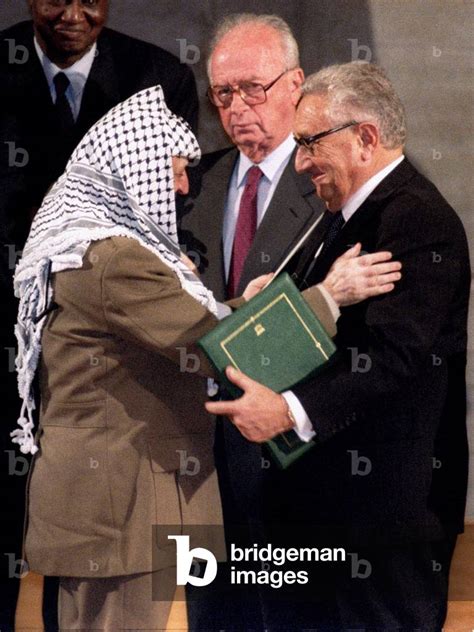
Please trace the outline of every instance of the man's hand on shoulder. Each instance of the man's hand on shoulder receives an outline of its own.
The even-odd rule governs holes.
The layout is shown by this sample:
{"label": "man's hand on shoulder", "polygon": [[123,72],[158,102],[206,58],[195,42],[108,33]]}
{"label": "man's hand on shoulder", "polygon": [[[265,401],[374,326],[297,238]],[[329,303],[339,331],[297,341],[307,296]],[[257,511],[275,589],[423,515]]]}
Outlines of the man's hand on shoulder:
{"label": "man's hand on shoulder", "polygon": [[397,261],[391,261],[392,253],[385,251],[359,256],[361,251],[361,244],[357,243],[334,262],[322,285],[331,295],[339,307],[352,305],[372,297],[390,292],[395,288],[395,283],[401,279],[401,272],[402,264]]}

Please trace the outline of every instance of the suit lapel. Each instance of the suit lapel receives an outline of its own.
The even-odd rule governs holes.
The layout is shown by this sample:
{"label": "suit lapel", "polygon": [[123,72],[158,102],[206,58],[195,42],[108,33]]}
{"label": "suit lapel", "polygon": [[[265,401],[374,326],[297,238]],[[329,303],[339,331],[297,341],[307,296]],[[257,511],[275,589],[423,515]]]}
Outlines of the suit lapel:
{"label": "suit lapel", "polygon": [[294,256],[297,260],[292,276],[296,284],[299,286],[304,278],[306,273],[321,245],[332,219],[332,216],[330,212],[326,210],[325,215],[314,231],[311,234],[306,243],[303,247],[299,255]]}
{"label": "suit lapel", "polygon": [[297,174],[294,168],[294,152],[282,175],[262,221],[258,229],[253,243],[246,260],[239,286],[239,294],[243,291],[248,282],[259,275],[277,268],[280,263],[313,221],[320,215],[324,208],[321,202],[315,195],[313,186],[307,174]]}
{"label": "suit lapel", "polygon": [[[206,244],[196,244],[198,253],[202,253],[205,258],[203,280],[207,286],[211,287],[219,300],[224,300],[226,294],[222,230],[229,180],[234,168],[238,153],[236,149],[232,149],[222,156],[210,171],[210,177],[204,177],[202,181],[202,187],[196,203],[196,213],[199,218],[199,234],[206,237]],[[191,207],[187,212],[194,212]]]}
{"label": "suit lapel", "polygon": [[387,205],[389,199],[401,186],[405,185],[407,181],[416,175],[416,171],[406,158],[374,189],[374,190],[352,216],[343,228],[331,247],[328,251],[329,255],[335,250],[340,252],[344,251],[360,239],[359,236],[364,234],[366,224]]}
{"label": "suit lapel", "polygon": [[29,25],[22,39],[21,44],[27,48],[29,55],[28,62],[18,66],[17,73],[18,80],[17,89],[25,109],[30,108],[33,102],[35,105],[35,118],[38,120],[45,116],[50,120],[54,112],[53,104],[47,81],[42,67],[34,46],[33,33],[33,26]]}
{"label": "suit lapel", "polygon": [[85,87],[79,115],[77,123],[80,128],[86,130],[106,112],[121,101],[120,88],[119,82],[120,70],[115,67],[113,54],[110,43],[107,29],[104,29],[98,39],[97,46],[96,56],[91,68]]}

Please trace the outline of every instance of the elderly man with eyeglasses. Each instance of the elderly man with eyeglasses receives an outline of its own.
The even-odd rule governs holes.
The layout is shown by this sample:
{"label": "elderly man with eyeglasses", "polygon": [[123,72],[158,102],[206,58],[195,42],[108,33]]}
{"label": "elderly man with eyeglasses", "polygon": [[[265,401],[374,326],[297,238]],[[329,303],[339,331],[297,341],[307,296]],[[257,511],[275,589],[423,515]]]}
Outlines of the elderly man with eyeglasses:
{"label": "elderly man with eyeglasses", "polygon": [[[274,271],[291,248],[324,210],[324,205],[314,195],[314,187],[306,174],[298,175],[295,168],[296,145],[291,131],[304,77],[299,61],[298,46],[288,25],[276,15],[235,14],[224,18],[217,27],[211,41],[207,67],[210,85],[208,95],[233,146],[204,156],[198,167],[190,172],[191,196],[181,222],[180,240],[199,266],[201,278],[220,300],[239,295],[246,282],[260,275]],[[216,456],[220,473],[224,507],[232,522],[239,524],[246,522],[248,515],[258,516],[260,511],[259,481],[261,473],[261,447],[246,440],[226,421],[218,430]],[[246,471],[245,479],[239,474]]]}
{"label": "elderly man with eyeglasses", "polygon": [[[281,18],[271,15],[237,14],[226,18],[219,24],[211,41],[207,70],[210,83],[208,97],[217,110],[222,126],[234,146],[204,157],[194,176],[192,212],[184,216],[182,222],[182,239],[193,254],[198,256],[202,278],[220,298],[238,294],[245,281],[274,270],[292,245],[323,209],[323,205],[312,194],[314,188],[306,175],[297,175],[294,166],[296,147],[292,134],[292,126],[304,76],[299,64],[298,47],[289,27]],[[243,197],[245,210],[249,187],[256,189],[256,210],[240,213]]]}
{"label": "elderly man with eyeglasses", "polygon": [[[291,133],[304,76],[300,66],[298,46],[288,24],[276,15],[235,14],[224,18],[217,26],[211,40],[207,66],[209,84],[208,95],[233,146],[204,156],[196,169],[190,171],[191,195],[181,221],[180,241],[198,265],[202,280],[220,300],[238,295],[246,281],[275,270],[290,250],[324,210],[324,206],[314,194],[314,187],[306,174],[298,175],[295,169],[296,144]],[[227,532],[230,540],[234,537],[231,525],[252,525],[250,533],[244,530],[250,544],[258,537],[252,526],[260,524],[263,456],[260,445],[248,441],[226,420],[218,420],[215,451]],[[214,618],[216,629],[263,629],[258,603],[250,604],[255,591],[246,595],[246,607],[232,611],[228,621],[221,617],[224,613],[219,604],[209,616]],[[193,610],[193,600],[188,600],[191,629],[211,628],[211,621],[203,618],[203,608]]]}

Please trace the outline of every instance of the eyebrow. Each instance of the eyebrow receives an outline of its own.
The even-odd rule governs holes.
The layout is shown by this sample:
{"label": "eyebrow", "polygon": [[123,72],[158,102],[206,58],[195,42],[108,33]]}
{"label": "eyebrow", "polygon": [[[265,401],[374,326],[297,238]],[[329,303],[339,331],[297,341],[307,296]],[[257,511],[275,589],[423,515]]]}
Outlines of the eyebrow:
{"label": "eyebrow", "polygon": [[221,86],[234,85],[238,83],[249,82],[256,82],[262,84],[266,82],[255,75],[251,75],[249,78],[241,79],[237,81],[228,81],[225,83],[214,83],[213,85],[217,86]]}

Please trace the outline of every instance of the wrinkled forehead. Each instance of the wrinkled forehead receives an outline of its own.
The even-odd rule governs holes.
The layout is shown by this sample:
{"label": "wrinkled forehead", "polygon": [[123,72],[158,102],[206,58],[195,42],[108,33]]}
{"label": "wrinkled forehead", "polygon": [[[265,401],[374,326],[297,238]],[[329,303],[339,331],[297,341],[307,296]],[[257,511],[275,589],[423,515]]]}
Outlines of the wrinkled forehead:
{"label": "wrinkled forehead", "polygon": [[327,112],[328,101],[327,97],[320,95],[304,95],[300,101],[297,107],[294,124],[294,131],[297,136],[306,136],[314,134],[326,129],[330,125],[330,121]]}
{"label": "wrinkled forehead", "polygon": [[210,62],[211,82],[215,85],[233,84],[243,81],[256,81],[264,83],[272,79],[274,75],[286,69],[286,62],[280,34],[273,29],[266,26],[256,25],[243,25],[232,30],[221,39],[214,50]]}

